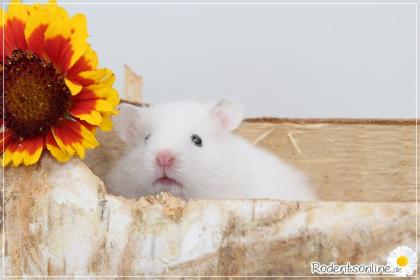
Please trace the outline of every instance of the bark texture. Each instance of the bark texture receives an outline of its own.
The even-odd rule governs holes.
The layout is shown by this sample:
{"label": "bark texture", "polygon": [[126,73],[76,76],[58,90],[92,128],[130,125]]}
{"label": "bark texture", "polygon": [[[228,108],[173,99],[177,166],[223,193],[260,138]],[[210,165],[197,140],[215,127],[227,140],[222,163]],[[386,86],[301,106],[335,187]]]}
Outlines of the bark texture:
{"label": "bark texture", "polygon": [[406,245],[415,248],[415,203],[316,202],[307,203],[261,200],[235,201],[183,201],[167,194],[131,200],[106,194],[102,181],[76,158],[62,165],[45,156],[39,164],[26,168],[9,168],[5,170],[5,193],[6,275],[225,275],[310,275],[310,261],[345,263],[349,261],[355,264],[375,262],[384,263],[389,252],[397,246]]}

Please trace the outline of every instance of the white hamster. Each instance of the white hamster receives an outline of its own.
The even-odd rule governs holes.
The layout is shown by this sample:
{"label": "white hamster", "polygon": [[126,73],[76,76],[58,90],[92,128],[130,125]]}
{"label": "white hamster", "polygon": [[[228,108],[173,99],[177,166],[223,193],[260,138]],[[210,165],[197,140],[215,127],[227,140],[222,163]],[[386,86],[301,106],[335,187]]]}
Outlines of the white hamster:
{"label": "white hamster", "polygon": [[243,118],[243,109],[239,103],[230,99],[223,99],[219,101],[206,104],[192,102],[179,102],[139,108],[128,104],[122,104],[121,110],[132,115],[129,122],[116,126],[117,134],[132,147],[116,164],[106,178],[108,192],[132,198],[155,194],[165,191],[184,198],[217,199],[234,199],[261,198],[291,200],[316,200],[317,196],[303,174],[268,152],[254,146],[241,137],[232,134],[232,130],[238,127]]}

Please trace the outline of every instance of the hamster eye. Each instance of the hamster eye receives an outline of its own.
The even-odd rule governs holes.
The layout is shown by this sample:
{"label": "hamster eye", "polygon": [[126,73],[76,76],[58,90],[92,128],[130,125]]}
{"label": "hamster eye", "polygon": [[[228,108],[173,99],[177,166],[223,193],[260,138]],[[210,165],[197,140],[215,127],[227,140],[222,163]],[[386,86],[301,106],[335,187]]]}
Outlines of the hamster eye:
{"label": "hamster eye", "polygon": [[144,140],[145,142],[146,144],[149,139],[151,135],[149,134],[147,135],[146,135]]}
{"label": "hamster eye", "polygon": [[202,140],[199,136],[194,134],[194,135],[191,136],[191,139],[194,144],[195,145],[199,147],[202,147]]}

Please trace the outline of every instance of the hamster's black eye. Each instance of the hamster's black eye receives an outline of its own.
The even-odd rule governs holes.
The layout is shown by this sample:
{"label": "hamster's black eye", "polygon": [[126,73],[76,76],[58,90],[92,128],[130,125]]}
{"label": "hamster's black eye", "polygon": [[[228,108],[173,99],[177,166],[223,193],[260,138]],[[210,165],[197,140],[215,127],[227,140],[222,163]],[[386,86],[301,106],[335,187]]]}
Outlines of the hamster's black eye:
{"label": "hamster's black eye", "polygon": [[145,142],[146,144],[149,139],[151,135],[149,134],[147,135],[146,135],[144,140]]}
{"label": "hamster's black eye", "polygon": [[191,139],[194,144],[195,145],[199,147],[202,147],[202,139],[197,135],[193,135],[192,134]]}

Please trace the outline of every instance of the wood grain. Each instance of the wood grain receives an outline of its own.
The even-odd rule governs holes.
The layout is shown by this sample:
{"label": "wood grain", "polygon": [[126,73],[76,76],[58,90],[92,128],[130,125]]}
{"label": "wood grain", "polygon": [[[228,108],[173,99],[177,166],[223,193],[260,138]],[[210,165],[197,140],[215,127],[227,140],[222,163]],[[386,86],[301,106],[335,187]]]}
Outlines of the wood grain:
{"label": "wood grain", "polygon": [[95,276],[106,275],[123,276],[147,275],[198,276],[247,276],[290,275],[297,276],[310,275],[310,261],[317,261],[327,264],[332,261],[342,265],[349,261],[354,264],[385,263],[388,253],[397,246],[404,245],[414,248],[416,236],[415,225],[415,203],[318,202],[310,203],[258,200],[211,201],[201,200],[184,201],[166,194],[133,200],[113,196],[106,193],[103,182],[76,158],[63,165],[44,156],[40,163],[31,167],[7,168],[5,173],[6,241],[5,255],[6,275],[56,276],[61,275]]}
{"label": "wood grain", "polygon": [[416,149],[416,135],[415,122],[407,120],[402,126],[400,121],[391,120],[378,122],[366,120],[362,122],[308,122],[302,120],[291,122],[253,122],[244,122],[237,132],[257,145],[267,149],[306,173],[317,188],[323,200],[364,201],[415,201]]}

